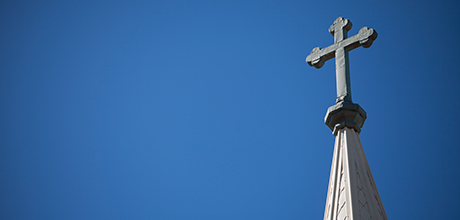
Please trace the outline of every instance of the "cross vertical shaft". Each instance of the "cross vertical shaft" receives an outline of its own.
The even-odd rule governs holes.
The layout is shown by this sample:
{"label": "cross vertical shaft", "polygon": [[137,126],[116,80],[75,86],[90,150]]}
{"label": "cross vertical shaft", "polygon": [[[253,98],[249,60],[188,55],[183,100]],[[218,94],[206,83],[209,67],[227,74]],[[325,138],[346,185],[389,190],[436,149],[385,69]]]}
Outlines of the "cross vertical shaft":
{"label": "cross vertical shaft", "polygon": [[351,89],[350,74],[349,67],[348,50],[347,52],[344,48],[340,48],[336,50],[336,81],[340,83],[336,83],[337,94],[337,98],[336,103],[340,102],[341,101],[352,102],[351,95]]}
{"label": "cross vertical shaft", "polygon": [[[351,95],[351,82],[350,77],[349,66],[348,51],[343,47],[339,47],[335,50],[336,66],[336,80],[337,98],[336,103],[341,101],[352,102]],[[329,31],[334,37],[334,44],[338,45],[341,42],[347,38],[347,33],[351,28],[352,24],[348,19],[344,19],[340,17],[336,19],[329,29]]]}

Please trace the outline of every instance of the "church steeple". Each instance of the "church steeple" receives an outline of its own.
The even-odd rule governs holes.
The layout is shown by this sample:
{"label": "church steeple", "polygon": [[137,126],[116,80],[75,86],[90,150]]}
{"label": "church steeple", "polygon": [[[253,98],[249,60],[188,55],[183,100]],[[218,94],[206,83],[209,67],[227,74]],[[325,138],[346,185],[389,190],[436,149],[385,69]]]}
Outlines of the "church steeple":
{"label": "church steeple", "polygon": [[324,216],[324,220],[362,220],[379,219],[386,220],[387,217],[384,209],[375,183],[368,163],[365,155],[357,132],[353,129],[346,127],[341,129],[337,132],[332,163]]}
{"label": "church steeple", "polygon": [[324,215],[324,220],[388,220],[384,209],[359,138],[359,134],[366,118],[366,112],[357,104],[352,102],[351,95],[349,63],[348,60],[348,52],[358,47],[362,46],[366,48],[371,46],[377,35],[375,30],[364,27],[354,36],[347,38],[347,32],[351,29],[352,25],[349,20],[339,17],[334,22],[328,30],[334,37],[334,44],[326,48],[322,49],[318,47],[313,49],[310,55],[307,56],[306,60],[309,65],[320,69],[326,61],[335,57],[336,61],[337,98],[335,105],[329,107],[325,119],[325,123],[332,131],[336,138],[330,176],[325,210]]}

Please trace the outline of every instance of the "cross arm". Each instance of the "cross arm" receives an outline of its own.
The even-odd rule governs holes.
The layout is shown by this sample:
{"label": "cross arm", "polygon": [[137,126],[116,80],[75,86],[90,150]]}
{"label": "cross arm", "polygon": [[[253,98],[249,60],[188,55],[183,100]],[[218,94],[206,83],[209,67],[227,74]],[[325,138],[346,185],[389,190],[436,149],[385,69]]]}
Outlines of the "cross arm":
{"label": "cross arm", "polygon": [[311,53],[311,54],[307,56],[306,61],[309,65],[319,69],[323,66],[325,61],[329,60],[335,57],[335,53],[337,46],[338,45],[334,44],[326,48],[322,49],[319,47],[314,48]]}
{"label": "cross arm", "polygon": [[374,29],[366,27],[364,27],[360,29],[359,33],[351,37],[344,40],[339,43],[339,47],[343,47],[347,49],[347,51],[349,51],[359,47],[359,46],[363,46],[365,48],[369,48],[377,37],[377,33]]}
{"label": "cross arm", "polygon": [[367,48],[371,46],[373,42],[377,37],[377,32],[373,29],[366,27],[362,27],[359,33],[349,38],[343,40],[337,43],[323,49],[317,47],[312,50],[311,54],[307,56],[306,61],[309,65],[319,69],[323,66],[325,61],[329,60],[335,57],[335,51],[339,48],[344,48],[348,51],[352,50],[360,46]]}

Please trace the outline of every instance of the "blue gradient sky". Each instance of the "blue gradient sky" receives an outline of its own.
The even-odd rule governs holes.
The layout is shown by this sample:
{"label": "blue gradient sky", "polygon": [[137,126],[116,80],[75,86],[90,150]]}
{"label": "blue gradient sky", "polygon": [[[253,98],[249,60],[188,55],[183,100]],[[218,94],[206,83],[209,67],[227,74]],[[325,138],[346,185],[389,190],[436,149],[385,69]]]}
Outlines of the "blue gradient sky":
{"label": "blue gradient sky", "polygon": [[326,109],[335,103],[335,65],[330,60],[320,70],[307,66],[305,58],[315,46],[326,47],[334,42],[327,29],[339,15],[349,19],[354,23],[350,36],[364,26],[372,27],[380,34],[371,49],[358,48],[350,53],[353,100],[367,111],[368,117],[360,136],[389,219],[453,219],[458,217],[460,174],[458,137],[460,84],[459,62],[460,4],[452,1],[253,1],[1,1],[0,9],[0,219],[150,219],[167,220],[204,219],[208,220],[263,219],[322,219],[335,137],[323,122]]}

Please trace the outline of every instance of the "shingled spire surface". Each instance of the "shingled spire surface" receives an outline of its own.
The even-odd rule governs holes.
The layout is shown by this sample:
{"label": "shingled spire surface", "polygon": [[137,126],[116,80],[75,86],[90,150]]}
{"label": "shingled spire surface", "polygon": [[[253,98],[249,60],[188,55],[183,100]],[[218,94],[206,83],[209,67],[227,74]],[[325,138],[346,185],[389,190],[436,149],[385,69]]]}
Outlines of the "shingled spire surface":
{"label": "shingled spire surface", "polygon": [[326,203],[324,216],[324,220],[371,220],[378,219],[386,220],[387,217],[384,209],[375,183],[368,163],[365,155],[357,132],[353,129],[346,127],[339,130],[337,134],[335,143]]}

